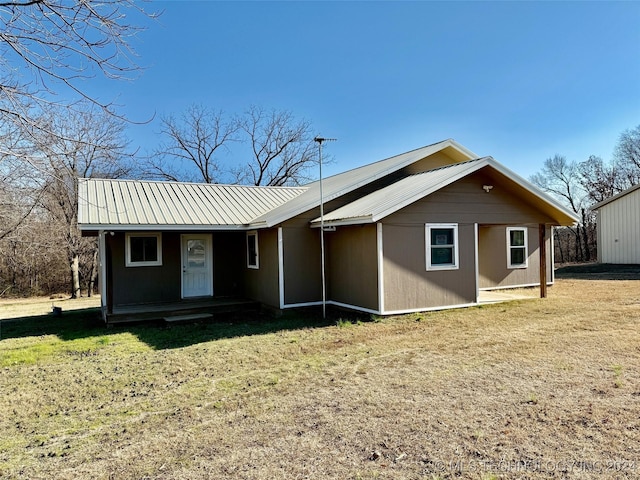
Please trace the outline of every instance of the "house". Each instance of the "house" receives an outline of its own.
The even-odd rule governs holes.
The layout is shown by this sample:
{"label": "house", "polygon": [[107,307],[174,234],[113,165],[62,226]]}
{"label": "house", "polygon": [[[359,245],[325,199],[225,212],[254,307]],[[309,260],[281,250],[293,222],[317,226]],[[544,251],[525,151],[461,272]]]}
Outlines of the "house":
{"label": "house", "polygon": [[80,184],[79,226],[84,235],[98,235],[100,245],[103,312],[106,320],[122,312],[161,308],[163,304],[181,305],[197,300],[243,297],[280,310],[323,303],[321,230],[324,237],[326,303],[381,315],[476,305],[482,290],[540,285],[542,295],[553,281],[552,226],[573,224],[578,220],[573,213],[492,158],[478,156],[453,140],[446,140],[323,179],[324,218],[320,219],[320,182],[300,187],[264,187],[94,179],[83,179]]}
{"label": "house", "polygon": [[620,193],[602,201],[591,207],[592,210],[597,211],[597,229],[598,261],[602,263],[623,264],[640,264],[640,183]]}

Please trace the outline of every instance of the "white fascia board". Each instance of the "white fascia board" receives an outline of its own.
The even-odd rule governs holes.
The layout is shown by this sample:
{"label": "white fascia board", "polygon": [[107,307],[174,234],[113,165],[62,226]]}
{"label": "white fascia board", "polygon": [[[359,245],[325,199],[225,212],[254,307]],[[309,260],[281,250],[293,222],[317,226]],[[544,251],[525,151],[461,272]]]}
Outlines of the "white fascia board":
{"label": "white fascia board", "polygon": [[[371,215],[366,215],[368,216],[345,218],[346,219],[330,220],[324,220],[324,227],[331,226],[343,226],[374,223]],[[310,223],[312,228],[320,228],[321,224],[320,220],[314,220]]]}
{"label": "white fascia board", "polygon": [[636,190],[640,189],[640,183],[610,197],[595,204],[590,207],[591,211],[597,210],[606,205],[626,195],[635,191]]}
{"label": "white fascia board", "polygon": [[551,205],[558,210],[567,216],[573,219],[577,224],[580,220],[576,213],[563,206],[553,198],[525,179],[501,164],[491,157],[487,157],[487,163],[493,168],[504,175],[536,197]]}
{"label": "white fascia board", "polygon": [[[368,223],[374,223],[429,195],[482,168],[488,164],[488,158],[468,164],[469,166],[453,176],[449,177],[434,185],[430,189],[421,190],[414,195],[405,199],[401,202],[395,204],[391,207],[377,212],[373,212],[369,215],[335,220],[324,220],[325,225],[331,225],[335,226]],[[320,222],[319,218],[312,220],[312,227]]]}
{"label": "white fascia board", "polygon": [[487,165],[486,161],[479,161],[478,163],[474,163],[457,174],[446,179],[434,185],[430,188],[419,192],[418,193],[387,209],[373,214],[372,217],[373,221],[376,222],[429,195],[463,178]]}
{"label": "white fascia board", "polygon": [[457,150],[465,155],[469,157],[470,160],[478,158],[480,158],[480,156],[476,154],[459,143],[452,139],[448,139],[447,141],[448,145],[446,146],[449,146]]}
{"label": "white fascia board", "polygon": [[178,231],[182,232],[195,231],[228,231],[230,230],[237,231],[253,230],[257,228],[245,225],[160,225],[156,224],[134,225],[83,224],[78,226],[81,231],[97,231],[101,230],[108,231],[148,231],[152,230],[157,231]]}
{"label": "white fascia board", "polygon": [[[395,164],[384,170],[379,171],[375,174],[364,178],[360,178],[325,196],[323,201],[326,203],[353,191],[362,186],[366,185],[397,171],[414,163],[420,159],[410,156],[402,162]],[[479,158],[477,155],[452,139],[448,139],[443,141],[384,159],[379,161],[381,162],[412,153],[413,152],[428,150],[434,148],[431,152],[421,157],[426,158],[443,150],[448,147],[452,147],[467,156],[469,160]],[[320,202],[319,196],[311,199],[298,207],[293,211],[285,212],[269,220],[267,226],[272,227],[319,206]],[[347,174],[351,171],[360,168],[369,166],[364,164],[363,166],[323,179],[323,181],[327,181],[336,176]],[[319,182],[320,181],[315,181],[306,186],[308,191],[309,186]],[[294,197],[291,201],[295,201]]]}

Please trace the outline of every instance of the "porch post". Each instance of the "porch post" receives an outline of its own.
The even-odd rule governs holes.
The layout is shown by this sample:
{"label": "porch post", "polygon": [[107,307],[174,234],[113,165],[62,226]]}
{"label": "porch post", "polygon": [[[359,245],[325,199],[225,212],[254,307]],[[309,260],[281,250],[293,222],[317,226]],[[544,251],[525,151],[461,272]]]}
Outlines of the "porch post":
{"label": "porch post", "polygon": [[539,224],[539,241],[540,263],[540,298],[547,298],[547,265],[546,242],[546,228],[545,224]]}
{"label": "porch post", "polygon": [[107,285],[108,279],[107,280],[106,241],[106,236],[108,233],[103,230],[100,230],[98,236],[99,264],[99,274],[98,278],[101,301],[101,311],[103,319],[106,322],[108,310]]}

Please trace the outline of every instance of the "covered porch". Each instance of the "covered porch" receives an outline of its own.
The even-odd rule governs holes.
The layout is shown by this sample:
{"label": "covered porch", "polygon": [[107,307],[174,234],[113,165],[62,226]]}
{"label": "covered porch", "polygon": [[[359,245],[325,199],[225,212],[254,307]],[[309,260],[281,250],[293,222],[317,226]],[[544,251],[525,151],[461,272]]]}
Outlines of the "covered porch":
{"label": "covered porch", "polygon": [[179,301],[144,304],[114,306],[111,313],[106,313],[106,323],[111,324],[158,320],[164,321],[168,323],[184,322],[215,319],[217,315],[222,315],[239,312],[257,312],[260,308],[259,302],[240,297],[208,297],[197,299],[184,299]]}

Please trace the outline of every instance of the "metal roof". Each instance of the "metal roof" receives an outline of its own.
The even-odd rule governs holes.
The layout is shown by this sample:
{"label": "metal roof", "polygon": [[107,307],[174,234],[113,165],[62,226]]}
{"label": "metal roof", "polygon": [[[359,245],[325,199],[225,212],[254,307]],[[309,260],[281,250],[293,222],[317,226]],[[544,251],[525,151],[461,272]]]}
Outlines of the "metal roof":
{"label": "metal roof", "polygon": [[596,210],[612,202],[617,200],[622,197],[633,192],[638,189],[640,189],[640,184],[631,187],[621,192],[599,202],[590,207],[591,210]]}
{"label": "metal roof", "polygon": [[264,214],[297,197],[305,191],[305,187],[258,187],[231,185],[98,179],[81,179],[79,186],[79,211],[78,222],[81,230],[137,230],[158,228],[187,230],[225,228],[246,228],[251,220]]}
{"label": "metal roof", "polygon": [[[468,160],[478,156],[453,140],[449,139],[414,150],[323,179],[322,185],[324,202],[328,202],[358,188],[399,170],[440,151],[447,149],[462,159]],[[252,224],[256,226],[273,226],[319,206],[320,200],[319,181],[306,185],[307,190],[296,198],[255,219]]]}
{"label": "metal roof", "polygon": [[[530,183],[509,170],[497,162],[490,156],[470,161],[449,165],[407,177],[344,206],[324,215],[324,223],[329,226],[348,225],[366,223],[373,223],[456,181],[485,167],[489,167],[499,172],[537,198],[543,208],[560,224],[572,224],[578,220],[576,214],[567,209],[549,196]],[[317,218],[312,221],[312,226],[319,226],[321,219]]]}

